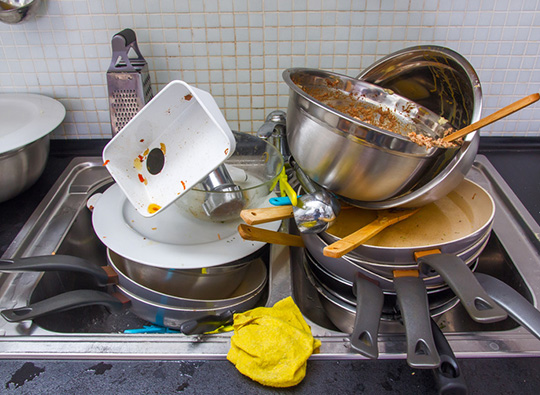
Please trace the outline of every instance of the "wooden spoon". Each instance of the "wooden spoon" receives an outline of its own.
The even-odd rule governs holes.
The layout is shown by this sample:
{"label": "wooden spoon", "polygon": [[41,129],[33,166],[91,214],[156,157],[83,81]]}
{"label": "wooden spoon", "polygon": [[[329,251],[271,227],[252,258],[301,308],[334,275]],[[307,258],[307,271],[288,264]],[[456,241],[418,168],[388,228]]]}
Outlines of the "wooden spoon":
{"label": "wooden spoon", "polygon": [[536,93],[530,95],[511,104],[480,120],[443,138],[443,141],[447,142],[451,142],[479,129],[497,121],[539,100],[540,98],[540,93]]}
{"label": "wooden spoon", "polygon": [[263,229],[248,225],[244,224],[240,224],[238,227],[238,231],[241,237],[245,240],[257,241],[274,244],[298,247],[304,247],[303,239],[299,236]]}
{"label": "wooden spoon", "polygon": [[347,236],[327,246],[323,250],[323,255],[334,258],[341,258],[342,256],[356,248],[386,228],[411,216],[420,210],[420,208],[415,208],[413,209],[396,209],[382,210],[377,212],[377,218],[367,225]]}
{"label": "wooden spoon", "polygon": [[277,206],[273,207],[261,208],[245,209],[240,212],[240,217],[249,225],[254,225],[281,220],[293,217],[293,205],[288,205],[286,206]]}

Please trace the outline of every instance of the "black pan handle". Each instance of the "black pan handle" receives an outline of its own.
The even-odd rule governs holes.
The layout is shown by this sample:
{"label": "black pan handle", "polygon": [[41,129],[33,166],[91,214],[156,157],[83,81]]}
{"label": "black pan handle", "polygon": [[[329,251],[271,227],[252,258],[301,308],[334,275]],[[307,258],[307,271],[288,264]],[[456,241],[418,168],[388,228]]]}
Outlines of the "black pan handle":
{"label": "black pan handle", "polygon": [[103,268],[88,261],[82,258],[66,255],[45,255],[43,256],[38,256],[21,258],[5,259],[0,260],[0,271],[12,272],[23,271],[35,272],[56,271],[64,271],[84,273],[93,276],[96,280],[98,286],[106,286],[109,282],[109,277],[107,273]]}
{"label": "black pan handle", "polygon": [[8,322],[18,322],[33,319],[53,313],[65,311],[76,308],[92,305],[103,305],[108,308],[111,312],[117,312],[122,310],[125,302],[105,292],[93,290],[76,290],[71,291],[19,308],[3,310],[0,313]]}
{"label": "black pan handle", "polygon": [[540,312],[531,303],[515,290],[504,282],[485,274],[475,272],[475,276],[486,291],[499,305],[507,311],[511,318],[529,331],[533,335],[540,340]]}
{"label": "black pan handle", "polygon": [[125,46],[127,47],[133,43],[136,42],[136,35],[134,31],[131,29],[127,28],[117,33],[112,37],[117,36],[121,36],[124,38],[125,42]]}
{"label": "black pan handle", "polygon": [[435,321],[431,318],[431,326],[436,347],[441,359],[441,365],[433,370],[434,377],[437,384],[438,392],[441,395],[467,395],[467,386],[457,360],[444,334]]}
{"label": "black pan handle", "polygon": [[432,369],[440,366],[441,361],[434,342],[433,335],[430,322],[431,318],[428,305],[428,301],[426,289],[423,281],[419,277],[407,276],[402,277],[394,277],[393,281],[397,296],[398,303],[405,328],[407,343],[407,362],[412,368],[427,369]]}
{"label": "black pan handle", "polygon": [[456,256],[451,254],[432,254],[418,258],[419,270],[426,274],[431,274],[430,269],[436,271],[446,282],[458,297],[472,319],[480,323],[489,323],[501,321],[507,318],[507,314],[486,292],[475,277],[473,273],[463,260]]}
{"label": "black pan handle", "polygon": [[357,306],[353,333],[351,335],[351,347],[360,354],[373,359],[377,359],[379,354],[378,349],[378,333],[384,300],[384,295],[382,289],[375,284],[357,274],[353,286],[353,291],[356,296]]}
{"label": "black pan handle", "polygon": [[183,334],[188,335],[201,334],[215,330],[220,327],[225,325],[229,325],[233,323],[234,312],[229,310],[217,315],[208,315],[195,319],[187,321],[181,324],[180,330]]}

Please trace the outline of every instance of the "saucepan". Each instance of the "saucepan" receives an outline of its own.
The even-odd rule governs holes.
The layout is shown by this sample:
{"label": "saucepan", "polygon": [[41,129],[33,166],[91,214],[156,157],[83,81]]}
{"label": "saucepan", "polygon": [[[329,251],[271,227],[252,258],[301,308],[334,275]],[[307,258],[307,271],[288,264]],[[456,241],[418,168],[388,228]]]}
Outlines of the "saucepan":
{"label": "saucepan", "polygon": [[[308,279],[318,292],[319,299],[329,318],[338,329],[346,333],[351,333],[351,348],[369,358],[376,358],[378,354],[377,334],[379,325],[377,300],[380,300],[380,292],[372,283],[360,282],[354,287],[336,278],[321,267],[308,255],[308,259],[304,263],[305,272]],[[461,374],[457,360],[445,336],[431,317],[431,328],[434,348],[430,349],[435,357],[439,356],[440,364],[439,368],[432,368],[440,390],[447,389],[465,388],[466,385]],[[429,294],[429,312],[432,317],[437,317],[455,306],[459,302],[450,290]],[[395,300],[388,300],[389,295],[385,292],[382,320],[401,320],[401,314],[395,307]],[[422,333],[416,333],[417,339],[425,339]],[[356,297],[351,293],[351,289],[355,289]],[[364,285],[363,289],[357,289],[360,284]],[[333,279],[327,288],[328,279]],[[409,329],[408,337],[413,336]],[[334,288],[341,292],[334,292]],[[416,359],[412,359],[413,364]]]}
{"label": "saucepan", "polygon": [[[257,229],[249,229],[255,239],[258,233],[263,233],[281,238],[271,242],[278,243],[294,242],[298,245],[305,246],[316,259],[329,270],[350,281],[354,280],[358,268],[364,263],[368,264],[368,269],[379,268],[379,276],[391,278],[393,270],[417,268],[417,263],[413,253],[421,251],[438,250],[446,254],[453,254],[470,264],[480,252],[489,237],[495,210],[494,202],[486,191],[478,185],[466,179],[456,189],[445,197],[422,208],[412,216],[387,228],[340,258],[335,258],[325,255],[325,247],[369,223],[378,216],[374,211],[355,208],[347,208],[342,210],[334,225],[321,234],[281,235]],[[255,217],[266,221],[272,220],[272,215],[262,216],[255,210],[256,216],[252,216],[253,210],[247,210],[243,218],[251,223],[261,224],[255,221]],[[267,209],[262,209],[265,213],[286,210],[286,206]]]}
{"label": "saucepan", "polygon": [[[411,217],[382,231],[378,236],[382,238],[395,227],[406,225],[395,234],[399,240],[382,248],[365,244],[361,246],[364,252],[359,256],[365,261],[385,264],[389,271],[388,275],[375,277],[368,269],[349,259],[347,255],[340,258],[331,258],[324,255],[325,244],[321,235],[303,233],[299,239],[317,261],[329,271],[351,282],[355,281],[357,273],[376,281],[383,290],[395,291],[395,271],[402,271],[405,265],[418,264],[414,269],[421,269],[418,275],[424,282],[429,281],[432,286],[440,286],[448,284],[460,298],[472,318],[480,322],[505,318],[505,314],[490,299],[481,288],[466,263],[457,254],[470,248],[459,248],[459,246],[475,244],[476,252],[466,251],[471,263],[484,246],[491,228],[495,207],[492,199],[484,189],[469,180],[464,180],[461,187],[456,189],[455,194],[440,202],[436,210],[441,212],[436,222],[431,219],[435,212],[427,206]],[[433,235],[435,230],[429,227],[434,224],[440,225],[442,229],[435,240],[429,237],[422,243],[413,234],[419,231],[426,236],[422,231],[428,230],[427,236]],[[481,310],[475,307],[480,300],[491,308]],[[409,236],[403,245],[398,244],[404,234]],[[347,218],[348,210],[342,210],[340,217]],[[460,227],[464,221],[469,225],[466,229]],[[421,215],[423,210],[429,214],[425,217]],[[353,229],[363,225],[354,224]],[[418,258],[427,253],[428,257]],[[433,279],[438,274],[440,278]]]}
{"label": "saucepan", "polygon": [[377,338],[380,319],[402,319],[405,327],[407,342],[407,362],[411,367],[425,369],[437,368],[440,364],[440,358],[435,345],[431,328],[429,324],[430,316],[436,316],[451,308],[457,303],[455,296],[449,291],[437,292],[428,300],[425,290],[418,280],[411,277],[396,278],[397,296],[397,301],[399,305],[399,314],[395,311],[396,303],[395,298],[388,298],[379,287],[361,276],[357,276],[353,288],[344,283],[337,284],[335,278],[329,287],[325,281],[333,277],[324,273],[324,269],[320,268],[314,260],[308,256],[304,263],[304,268],[307,278],[317,291],[322,305],[329,318],[341,331],[351,334],[351,348],[368,358],[378,358],[378,347]]}
{"label": "saucepan", "polygon": [[234,291],[230,297],[221,299],[189,299],[162,293],[148,288],[134,281],[127,276],[120,269],[115,263],[117,256],[109,251],[109,263],[115,272],[108,271],[104,268],[91,264],[80,258],[69,256],[56,255],[24,258],[2,261],[2,271],[74,271],[88,274],[94,277],[98,286],[108,286],[108,292],[94,289],[84,289],[67,292],[23,307],[1,311],[2,315],[9,321],[16,322],[35,318],[48,314],[85,306],[98,304],[103,305],[113,311],[117,311],[127,307],[137,316],[154,324],[180,330],[183,323],[203,317],[247,310],[255,306],[261,298],[267,282],[267,268],[260,258],[251,263],[243,281]]}

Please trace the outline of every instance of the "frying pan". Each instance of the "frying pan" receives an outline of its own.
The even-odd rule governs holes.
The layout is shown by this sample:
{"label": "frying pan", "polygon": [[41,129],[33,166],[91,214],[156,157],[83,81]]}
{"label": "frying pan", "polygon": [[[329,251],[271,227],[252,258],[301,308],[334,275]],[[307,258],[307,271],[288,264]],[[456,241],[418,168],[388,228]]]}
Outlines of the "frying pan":
{"label": "frying pan", "polygon": [[[65,255],[50,255],[0,260],[0,271],[14,272],[25,271],[65,271],[85,273],[93,277],[99,286],[116,283],[130,292],[149,301],[177,307],[199,308],[206,307],[211,303],[216,306],[233,303],[236,296],[236,290],[250,271],[250,266],[261,260],[259,254],[250,257],[241,263],[241,272],[236,274],[241,279],[232,281],[232,285],[225,286],[223,290],[216,291],[211,288],[219,285],[215,278],[218,273],[211,271],[205,273],[199,270],[188,270],[185,274],[178,271],[171,275],[177,287],[172,287],[170,281],[161,284],[152,279],[142,279],[147,281],[139,282],[137,277],[132,278],[126,268],[131,262],[107,248],[107,259],[110,266],[98,266],[82,258]],[[260,270],[260,277],[256,279],[258,286],[263,283],[264,270]],[[156,287],[148,286],[148,283],[157,285]],[[225,280],[229,277],[224,273]],[[249,295],[240,295],[244,298]],[[254,293],[257,287],[253,288]]]}
{"label": "frying pan", "polygon": [[[102,290],[86,289],[71,291],[23,307],[1,311],[2,316],[11,323],[35,318],[48,314],[85,306],[98,304],[106,306],[110,311],[118,311],[128,307],[133,313],[141,318],[158,325],[176,329],[180,329],[182,323],[202,317],[214,315],[219,315],[229,312],[248,310],[256,305],[262,296],[267,280],[267,271],[264,262],[258,258],[250,266],[243,281],[230,298],[214,300],[210,299],[191,300],[160,293],[149,289],[120,274],[116,279],[120,284],[114,284],[115,280],[103,268],[90,264],[79,258],[59,255],[55,256],[23,258],[2,268],[8,271],[44,271],[57,270],[81,272],[94,276],[98,285],[103,286],[108,285],[108,293]],[[153,300],[145,299],[150,296]]]}
{"label": "frying pan", "polygon": [[[414,253],[418,251],[438,249],[443,253],[456,254],[468,248],[482,237],[490,232],[495,212],[495,204],[487,191],[475,183],[466,179],[445,197],[425,206],[413,216],[386,229],[346,255],[359,259],[382,263],[415,264]],[[320,233],[320,238],[329,244],[339,240],[343,236],[351,233],[373,219],[376,215],[374,211],[353,208],[345,211],[347,215],[338,217],[335,224],[326,232]]]}
{"label": "frying pan", "polygon": [[[346,333],[351,333],[351,347],[362,355],[372,358],[378,358],[378,348],[377,344],[378,328],[384,303],[382,290],[369,281],[357,275],[354,288],[356,296],[356,304],[353,300],[346,301],[324,287],[323,283],[315,276],[306,260],[304,264],[304,271],[311,284],[317,289],[321,303],[330,320],[342,331]],[[430,311],[425,290],[418,286],[418,281],[413,277],[403,277],[397,279],[398,289],[398,301],[406,333],[407,343],[407,362],[412,368],[428,369],[437,368],[441,363],[435,344],[429,322],[431,314],[436,315],[440,314],[453,306],[444,304],[440,307],[434,308]]]}
{"label": "frying pan", "polygon": [[[382,262],[389,264],[392,271],[378,283],[384,289],[393,289],[395,285],[394,272],[402,269],[404,264],[413,265],[417,262],[420,269],[420,277],[428,278],[440,275],[435,281],[435,286],[447,283],[459,297],[472,318],[479,322],[495,322],[506,318],[506,313],[487,295],[473,275],[466,263],[456,254],[476,243],[476,253],[480,253],[485,243],[478,243],[479,239],[489,237],[494,216],[495,206],[491,196],[481,187],[469,180],[465,180],[445,198],[424,207],[413,216],[384,230],[367,242],[373,244],[375,239],[386,240],[387,234],[390,241],[382,246],[364,244],[342,257],[322,259],[325,245],[324,237],[329,236],[330,244],[340,238],[335,235],[328,236],[332,227],[326,232],[319,234],[301,234],[302,241],[318,262],[331,272],[335,273],[351,282],[355,281],[356,273],[365,274],[367,270],[345,259],[349,254],[366,261]],[[344,234],[349,234],[365,224],[354,221],[340,225],[345,230]],[[339,223],[341,217],[346,221],[351,214],[351,210],[343,210],[334,227]],[[417,255],[427,252],[431,252],[429,256],[418,260]],[[431,236],[436,233],[437,239],[424,237],[426,232]],[[402,235],[407,235],[406,239],[402,240]]]}

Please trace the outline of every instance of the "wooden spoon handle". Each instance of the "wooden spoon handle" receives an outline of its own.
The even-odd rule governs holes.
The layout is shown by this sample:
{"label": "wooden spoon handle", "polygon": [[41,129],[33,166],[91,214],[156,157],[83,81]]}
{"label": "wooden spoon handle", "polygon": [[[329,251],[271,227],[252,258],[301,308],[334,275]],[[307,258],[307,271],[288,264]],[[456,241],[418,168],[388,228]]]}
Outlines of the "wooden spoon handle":
{"label": "wooden spoon handle", "polygon": [[241,211],[240,216],[248,225],[256,225],[260,224],[274,221],[281,220],[293,217],[293,205],[287,206],[280,206],[264,208],[246,209]]}
{"label": "wooden spoon handle", "polygon": [[298,247],[304,247],[303,239],[299,236],[258,228],[244,224],[240,224],[238,227],[239,235],[245,240],[258,241],[268,243],[275,244]]}
{"label": "wooden spoon handle", "polygon": [[356,248],[389,226],[401,221],[415,214],[420,208],[415,209],[394,211],[388,211],[388,210],[378,213],[378,217],[374,221],[349,235],[327,246],[323,250],[323,255],[334,258],[341,258],[342,256]]}
{"label": "wooden spoon handle", "polygon": [[540,93],[536,93],[530,95],[511,104],[480,120],[443,138],[443,141],[451,142],[466,135],[503,118],[539,100],[540,98]]}

